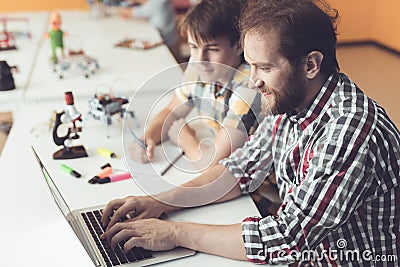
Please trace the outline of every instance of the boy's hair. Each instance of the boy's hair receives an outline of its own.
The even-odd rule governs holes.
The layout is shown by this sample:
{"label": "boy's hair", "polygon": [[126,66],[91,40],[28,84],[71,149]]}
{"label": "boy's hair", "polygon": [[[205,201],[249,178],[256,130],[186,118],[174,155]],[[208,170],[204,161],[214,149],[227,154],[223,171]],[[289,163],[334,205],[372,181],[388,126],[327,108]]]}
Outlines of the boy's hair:
{"label": "boy's hair", "polygon": [[185,35],[189,32],[196,42],[200,43],[204,43],[223,36],[229,38],[231,45],[236,44],[240,38],[240,33],[238,27],[238,20],[241,12],[241,8],[245,1],[241,0],[202,0],[201,2],[194,6],[192,8],[187,14],[181,22],[179,26],[183,35]]}
{"label": "boy's hair", "polygon": [[292,65],[298,65],[303,61],[306,55],[312,51],[320,51],[324,57],[321,66],[321,73],[325,75],[329,75],[338,71],[339,67],[336,57],[336,28],[335,23],[338,16],[338,11],[329,7],[329,5],[322,0],[255,0],[249,0],[247,5],[244,9],[240,19],[241,39],[242,44],[245,36],[248,32],[254,32],[264,35],[274,31],[280,41],[280,53],[288,59]]}

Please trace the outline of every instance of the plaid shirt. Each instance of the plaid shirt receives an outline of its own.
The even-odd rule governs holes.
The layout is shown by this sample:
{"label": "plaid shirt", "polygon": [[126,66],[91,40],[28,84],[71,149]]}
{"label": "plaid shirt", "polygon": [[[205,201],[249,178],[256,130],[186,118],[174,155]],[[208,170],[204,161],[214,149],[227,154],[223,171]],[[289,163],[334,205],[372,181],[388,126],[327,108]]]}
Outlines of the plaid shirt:
{"label": "plaid shirt", "polygon": [[270,173],[275,172],[280,195],[283,203],[276,215],[263,218],[253,217],[246,218],[242,223],[242,233],[248,259],[255,263],[289,263],[298,261],[302,264],[311,263],[317,266],[398,266],[400,259],[400,170],[400,134],[385,112],[377,103],[370,99],[344,74],[333,74],[327,81],[309,107],[296,115],[289,114],[266,117],[257,130],[243,148],[237,150],[228,158],[221,161],[239,181],[243,193],[254,191]]}
{"label": "plaid shirt", "polygon": [[[197,73],[193,68],[189,69],[190,64],[185,74],[185,85],[176,89],[176,95],[188,105],[196,108],[200,117],[210,126],[210,130],[215,134],[219,131],[222,126],[238,129],[249,134],[253,133],[263,115],[261,108],[261,99],[262,95],[257,90],[248,88],[250,69],[249,65],[243,63],[233,75],[228,84],[222,85],[215,83],[205,83],[198,81],[198,77]],[[216,86],[221,86],[216,92]]]}

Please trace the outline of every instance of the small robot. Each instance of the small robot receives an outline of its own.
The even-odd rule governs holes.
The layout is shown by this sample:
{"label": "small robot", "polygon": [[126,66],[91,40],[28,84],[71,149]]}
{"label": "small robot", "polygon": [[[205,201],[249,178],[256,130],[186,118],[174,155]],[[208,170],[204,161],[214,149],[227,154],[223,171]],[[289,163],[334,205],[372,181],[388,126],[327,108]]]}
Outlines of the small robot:
{"label": "small robot", "polygon": [[[88,154],[83,146],[72,146],[73,141],[79,138],[78,132],[82,132],[82,128],[75,125],[79,122],[82,122],[82,115],[76,108],[74,104],[74,100],[72,92],[65,92],[65,99],[67,104],[63,112],[56,113],[55,122],[53,130],[53,140],[55,144],[59,146],[63,145],[63,148],[57,151],[53,155],[53,159],[71,159],[84,157],[88,157]],[[62,136],[58,136],[58,128],[64,123],[72,123],[72,127],[68,128],[66,135]]]}
{"label": "small robot", "polygon": [[140,50],[144,50],[152,48],[162,44],[164,42],[152,40],[148,40],[135,38],[126,38],[116,44],[115,43],[115,47],[129,48],[134,49]]}
{"label": "small robot", "polygon": [[107,137],[109,138],[108,128],[112,123],[112,117],[118,113],[120,118],[129,118],[136,119],[133,111],[127,111],[123,106],[129,102],[127,98],[123,97],[115,97],[109,94],[105,94],[99,95],[95,94],[94,97],[89,99],[88,102],[89,107],[89,111],[87,115],[95,119],[103,122],[107,127]]}
{"label": "small robot", "polygon": [[94,74],[99,68],[99,64],[97,60],[85,54],[82,50],[76,51],[70,50],[67,56],[58,59],[56,63],[53,66],[53,71],[57,73],[60,79],[64,78],[64,72],[69,70],[75,67],[81,70],[84,74],[84,78],[89,78],[91,74]]}
{"label": "small robot", "polygon": [[15,22],[22,21],[27,23],[28,25],[29,21],[27,18],[11,17],[0,17],[0,21],[2,24],[2,31],[0,31],[0,51],[13,50],[17,49],[16,42],[16,37],[23,36],[25,36],[31,39],[31,33],[28,31],[9,31],[7,28],[7,24],[11,22]]}
{"label": "small robot", "polygon": [[16,44],[16,42],[14,36],[13,36],[6,31],[2,31],[4,32],[0,32],[0,51],[15,50],[17,49]]}

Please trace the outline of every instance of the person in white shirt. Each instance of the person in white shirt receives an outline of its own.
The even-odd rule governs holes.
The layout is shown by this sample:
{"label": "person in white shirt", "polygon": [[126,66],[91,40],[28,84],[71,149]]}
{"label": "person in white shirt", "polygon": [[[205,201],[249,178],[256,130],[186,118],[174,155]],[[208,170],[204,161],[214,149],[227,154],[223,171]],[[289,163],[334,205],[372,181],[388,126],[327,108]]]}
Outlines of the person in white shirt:
{"label": "person in white shirt", "polygon": [[119,13],[121,17],[126,18],[131,18],[146,19],[157,28],[164,42],[170,50],[178,62],[180,58],[179,49],[179,33],[177,29],[175,14],[174,8],[170,0],[148,0],[137,6],[130,8],[119,8]]}

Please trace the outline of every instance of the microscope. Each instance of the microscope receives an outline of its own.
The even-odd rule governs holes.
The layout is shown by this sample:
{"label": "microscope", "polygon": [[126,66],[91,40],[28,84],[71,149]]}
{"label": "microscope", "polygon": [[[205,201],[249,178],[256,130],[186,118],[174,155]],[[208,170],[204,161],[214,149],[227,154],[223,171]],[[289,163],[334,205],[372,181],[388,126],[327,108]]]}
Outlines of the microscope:
{"label": "microscope", "polygon": [[[67,104],[63,112],[56,113],[55,122],[53,130],[53,140],[55,144],[64,147],[57,151],[53,155],[53,159],[72,159],[76,158],[89,157],[85,149],[82,145],[78,146],[73,146],[73,140],[80,138],[78,132],[82,131],[82,127],[77,127],[77,122],[82,122],[82,115],[76,108],[74,104],[74,98],[72,92],[65,92],[65,100]],[[73,126],[68,128],[66,135],[62,136],[58,136],[58,128],[63,124],[69,124],[70,122]]]}

